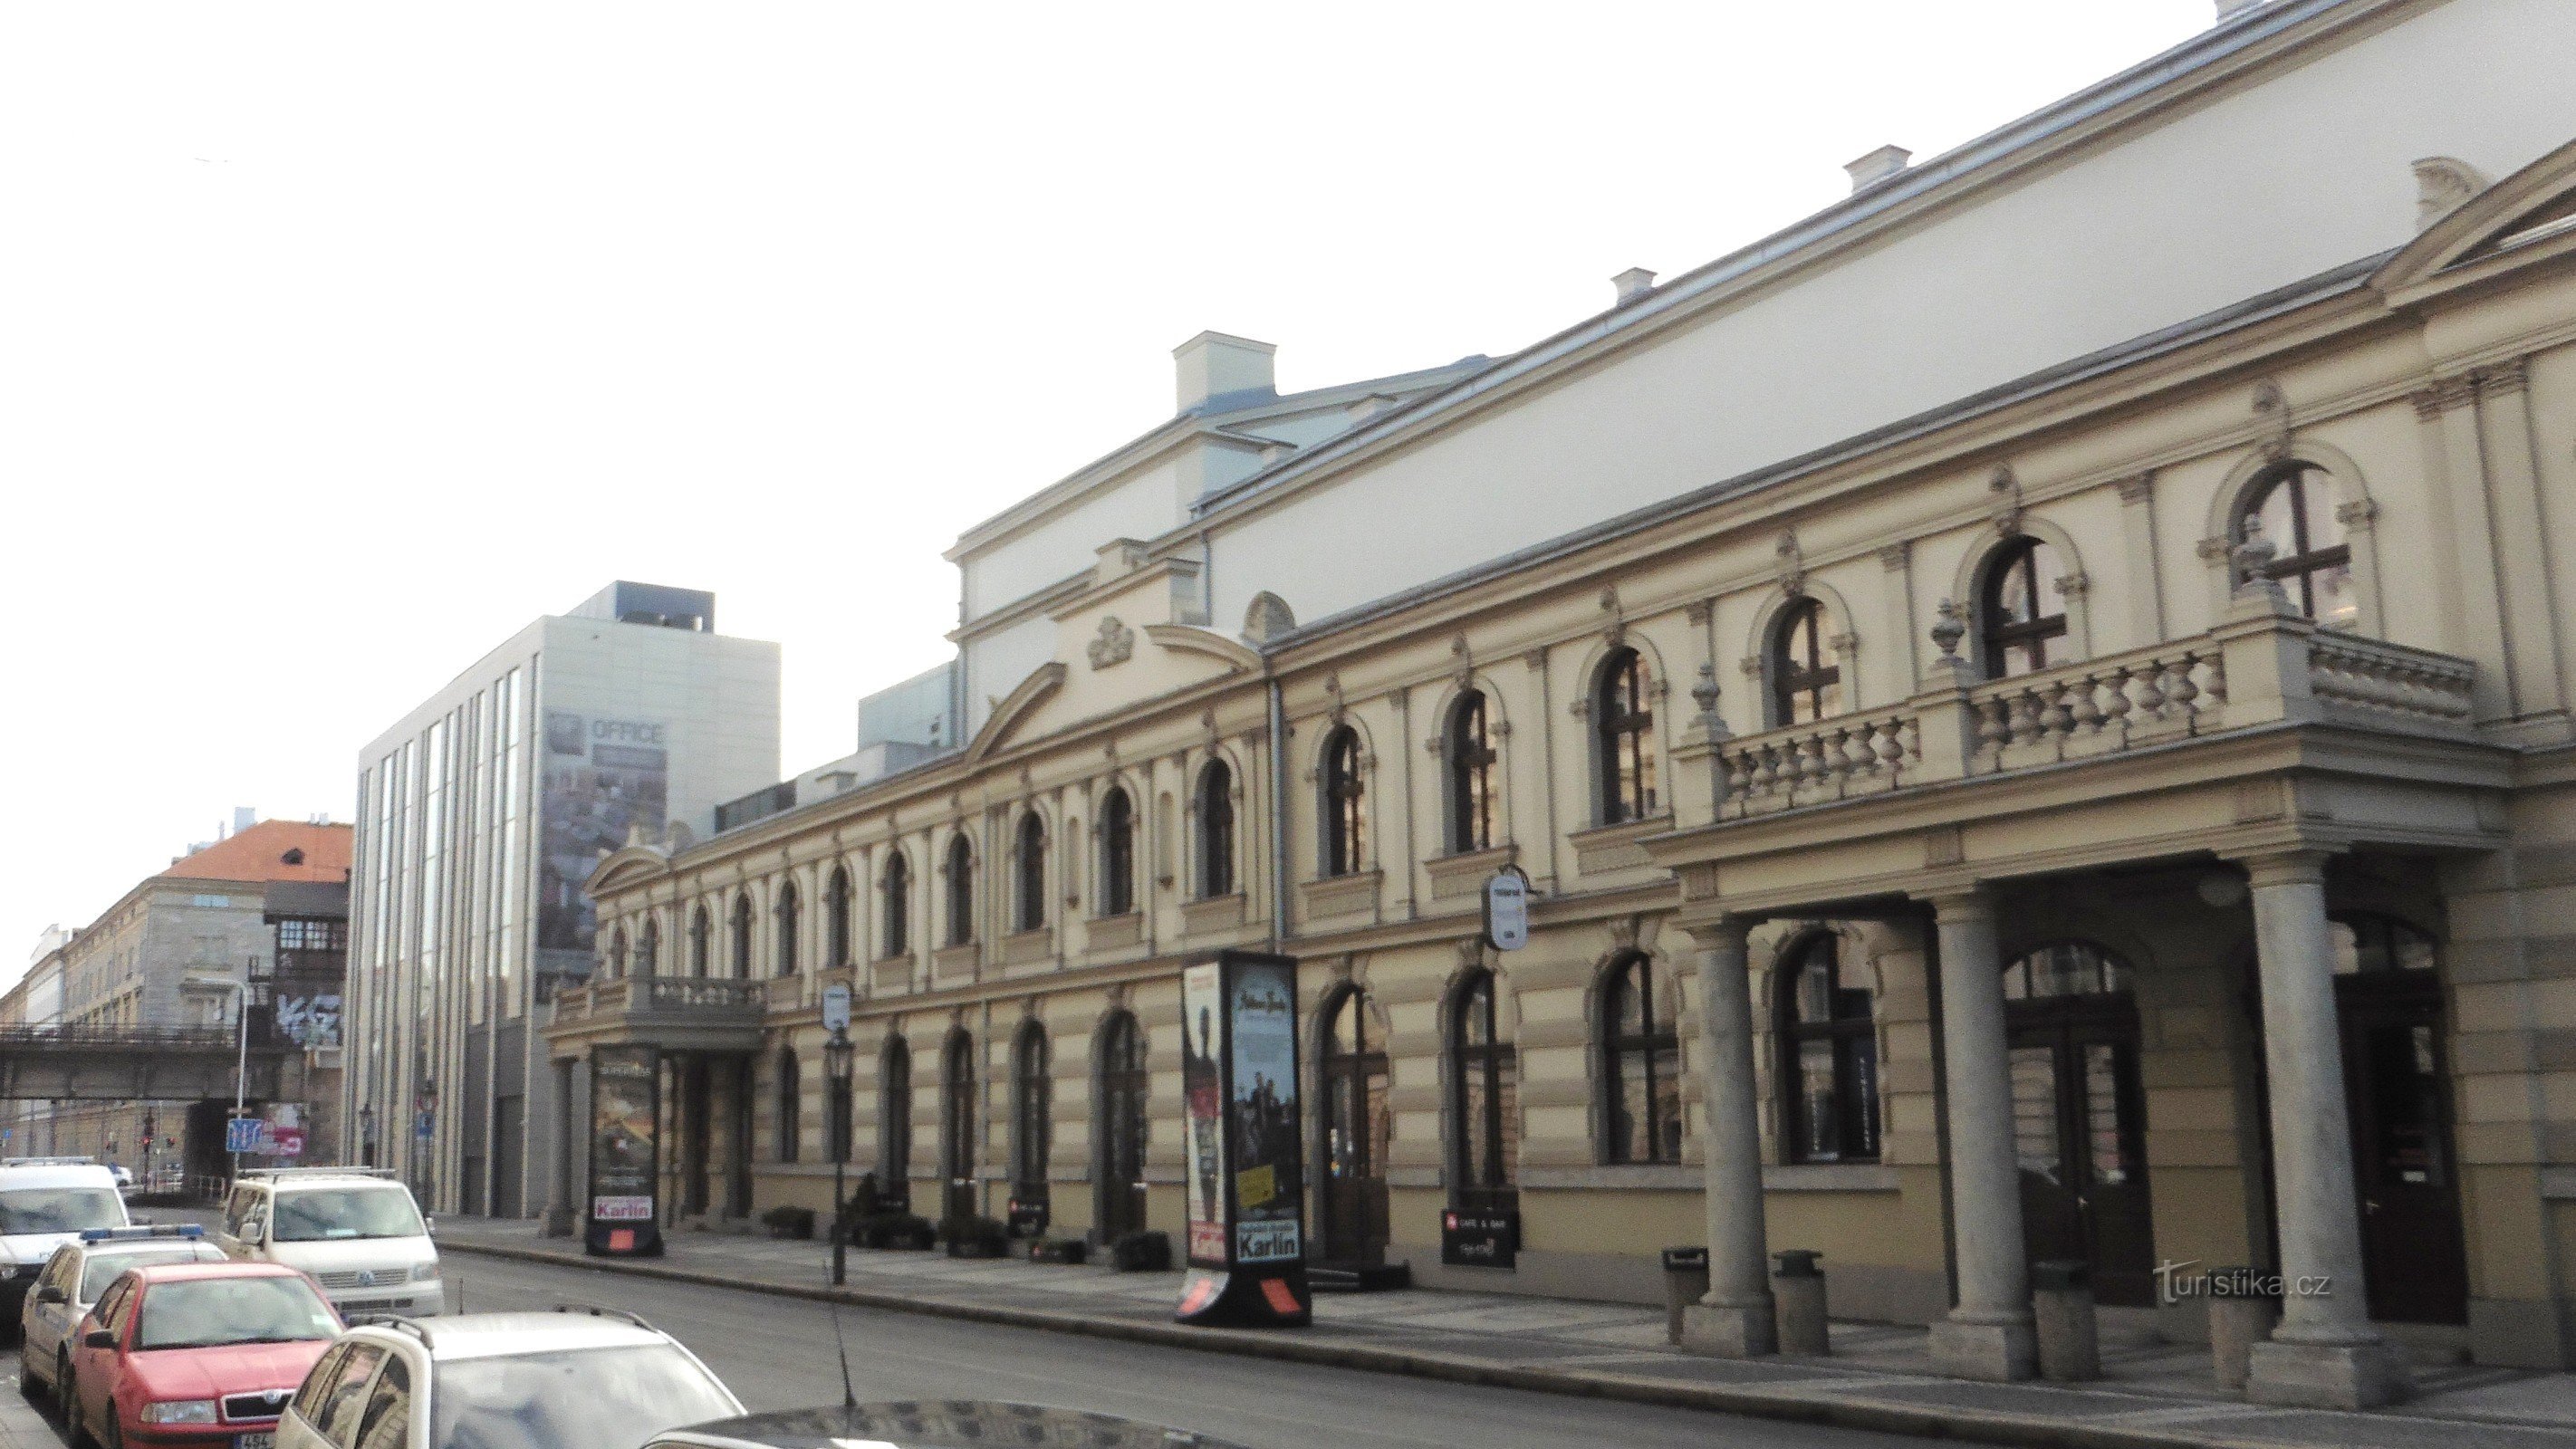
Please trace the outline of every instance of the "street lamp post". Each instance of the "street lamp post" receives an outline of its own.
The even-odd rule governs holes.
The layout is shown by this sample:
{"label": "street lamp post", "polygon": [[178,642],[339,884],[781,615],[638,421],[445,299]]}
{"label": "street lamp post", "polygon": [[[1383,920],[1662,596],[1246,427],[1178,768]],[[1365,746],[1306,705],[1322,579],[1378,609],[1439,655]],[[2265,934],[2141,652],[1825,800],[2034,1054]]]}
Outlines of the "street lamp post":
{"label": "street lamp post", "polygon": [[837,1287],[846,1283],[846,1236],[844,1220],[845,1173],[852,1125],[849,1119],[850,1087],[855,1049],[845,1029],[835,1029],[825,1045],[826,1072],[832,1094],[828,1120],[833,1140],[830,1144],[834,1159],[833,1213],[829,1229],[832,1240],[831,1284]]}

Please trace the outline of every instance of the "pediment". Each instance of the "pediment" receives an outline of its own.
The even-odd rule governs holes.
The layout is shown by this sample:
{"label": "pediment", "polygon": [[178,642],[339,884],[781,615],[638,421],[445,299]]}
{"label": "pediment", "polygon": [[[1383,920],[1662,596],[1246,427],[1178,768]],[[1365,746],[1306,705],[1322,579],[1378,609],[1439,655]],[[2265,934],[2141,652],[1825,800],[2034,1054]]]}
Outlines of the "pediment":
{"label": "pediment", "polygon": [[2470,197],[2429,226],[2374,273],[2370,284],[2394,305],[2406,305],[2465,287],[2548,259],[2576,255],[2576,142],[2570,142]]}
{"label": "pediment", "polygon": [[1034,670],[997,703],[969,745],[964,760],[969,764],[981,762],[1021,732],[1048,699],[1061,689],[1070,671],[1064,663],[1051,661]]}
{"label": "pediment", "polygon": [[1261,666],[1261,654],[1238,640],[1203,626],[1180,624],[1155,624],[1146,626],[1145,632],[1149,640],[1162,649],[1212,658],[1224,664],[1231,671],[1254,671]]}
{"label": "pediment", "polygon": [[660,847],[649,845],[628,845],[606,855],[585,882],[585,892],[596,899],[606,893],[628,888],[668,873],[669,857]]}

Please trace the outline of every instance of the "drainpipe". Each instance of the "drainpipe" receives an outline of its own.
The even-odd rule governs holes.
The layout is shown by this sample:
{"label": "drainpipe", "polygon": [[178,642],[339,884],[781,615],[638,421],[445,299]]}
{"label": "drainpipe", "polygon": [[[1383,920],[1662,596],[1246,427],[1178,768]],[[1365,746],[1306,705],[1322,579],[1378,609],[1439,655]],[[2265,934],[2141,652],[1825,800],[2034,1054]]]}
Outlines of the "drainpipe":
{"label": "drainpipe", "polygon": [[1273,674],[1268,677],[1268,711],[1271,832],[1272,952],[1283,954],[1288,929],[1289,836],[1285,797],[1288,772],[1282,682]]}

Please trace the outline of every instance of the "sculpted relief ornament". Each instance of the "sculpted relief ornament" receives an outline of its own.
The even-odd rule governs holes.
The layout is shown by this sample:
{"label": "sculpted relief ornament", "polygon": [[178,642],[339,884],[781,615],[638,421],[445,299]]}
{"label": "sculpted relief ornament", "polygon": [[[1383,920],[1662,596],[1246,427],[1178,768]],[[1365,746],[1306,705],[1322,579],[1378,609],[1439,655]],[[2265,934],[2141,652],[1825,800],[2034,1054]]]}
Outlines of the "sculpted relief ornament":
{"label": "sculpted relief ornament", "polygon": [[1134,632],[1114,616],[1103,616],[1097,634],[1087,647],[1089,662],[1095,670],[1108,668],[1125,662],[1132,657],[1134,649]]}

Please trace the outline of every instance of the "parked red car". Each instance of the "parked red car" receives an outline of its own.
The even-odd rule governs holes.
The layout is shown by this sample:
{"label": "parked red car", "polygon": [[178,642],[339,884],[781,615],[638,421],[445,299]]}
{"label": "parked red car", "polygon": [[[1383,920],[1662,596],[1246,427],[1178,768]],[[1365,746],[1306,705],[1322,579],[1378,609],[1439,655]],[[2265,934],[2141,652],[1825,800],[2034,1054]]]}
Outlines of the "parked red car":
{"label": "parked red car", "polygon": [[270,1449],[279,1412],[343,1325],[310,1278],[297,1270],[263,1262],[157,1264],[128,1270],[108,1287],[69,1345],[69,1373],[57,1388],[73,1445],[200,1446],[205,1449]]}

